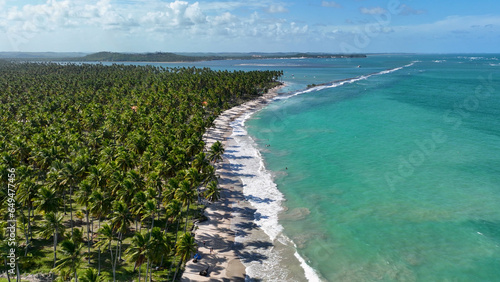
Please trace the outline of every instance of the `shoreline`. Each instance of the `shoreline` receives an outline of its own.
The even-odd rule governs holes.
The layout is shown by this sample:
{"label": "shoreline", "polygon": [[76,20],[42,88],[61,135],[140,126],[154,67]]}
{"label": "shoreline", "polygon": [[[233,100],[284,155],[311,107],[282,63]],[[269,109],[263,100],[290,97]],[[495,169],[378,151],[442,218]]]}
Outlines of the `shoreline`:
{"label": "shoreline", "polygon": [[[219,183],[221,190],[221,201],[206,205],[204,213],[208,220],[196,223],[194,232],[196,241],[198,245],[198,253],[203,257],[195,264],[192,259],[187,262],[181,281],[245,281],[246,273],[246,268],[243,264],[238,254],[243,251],[243,245],[235,241],[237,235],[234,226],[241,225],[249,226],[253,224],[253,214],[249,215],[245,210],[241,208],[240,202],[246,202],[243,192],[243,184],[239,178],[237,171],[231,164],[229,160],[228,149],[232,143],[231,136],[233,132],[232,122],[248,113],[253,113],[261,109],[271,101],[285,85],[282,84],[271,89],[263,95],[255,99],[225,111],[214,121],[214,127],[208,129],[202,138],[208,148],[216,141],[221,141],[225,149],[222,163],[216,164],[216,172],[219,177]],[[200,276],[198,272],[208,268],[209,273],[207,277]]]}

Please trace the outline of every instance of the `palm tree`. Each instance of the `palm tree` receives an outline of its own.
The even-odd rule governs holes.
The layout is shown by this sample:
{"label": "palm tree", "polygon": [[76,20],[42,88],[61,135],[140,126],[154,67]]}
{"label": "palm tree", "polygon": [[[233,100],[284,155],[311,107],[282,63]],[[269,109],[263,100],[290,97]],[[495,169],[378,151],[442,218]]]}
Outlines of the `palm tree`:
{"label": "palm tree", "polygon": [[[164,230],[164,234],[167,234],[168,230],[168,223],[170,218],[173,218],[173,222],[177,221],[177,227],[175,233],[175,238],[174,245],[176,244],[178,235],[179,224],[180,220],[178,220],[180,214],[182,209],[182,204],[176,199],[172,199],[174,200],[169,201],[166,207],[166,217],[165,221],[166,221]],[[164,256],[162,255],[161,261],[161,265],[163,265],[163,260]],[[171,264],[170,269],[171,269],[173,264]]]}
{"label": "palm tree", "polygon": [[200,152],[200,153],[196,155],[192,162],[192,167],[196,168],[198,171],[202,170],[202,168],[208,165],[209,165],[209,161],[207,158],[205,153],[204,152]]}
{"label": "palm tree", "polygon": [[53,189],[51,189],[45,186],[42,186],[39,190],[38,194],[38,198],[35,199],[36,211],[41,213],[42,215],[48,213],[53,212],[57,212],[61,204],[61,200]]}
{"label": "palm tree", "polygon": [[90,196],[89,200],[90,206],[90,211],[94,218],[95,216],[98,220],[98,229],[100,228],[101,218],[108,213],[111,208],[111,199],[110,197],[105,195],[101,190],[94,190]]}
{"label": "palm tree", "polygon": [[157,208],[156,206],[158,219],[159,221],[160,212],[160,208],[162,196],[163,189],[163,181],[159,170],[157,169],[149,173],[147,186],[150,188],[155,190],[157,196],[154,198],[156,198],[156,202]]}
{"label": "palm tree", "polygon": [[41,227],[40,235],[45,238],[50,238],[48,237],[53,236],[54,240],[53,248],[54,252],[54,268],[56,265],[57,256],[56,258],[57,242],[58,234],[64,234],[64,226],[62,222],[63,220],[63,215],[58,216],[54,212],[50,212],[45,214],[43,223]]}
{"label": "palm tree", "polygon": [[196,195],[196,191],[191,187],[189,182],[186,180],[184,180],[180,182],[179,187],[176,191],[175,194],[175,198],[179,200],[183,205],[184,206],[186,206],[186,221],[185,228],[184,232],[186,232],[187,228],[189,213],[189,207],[191,203],[195,200]]}
{"label": "palm tree", "polygon": [[114,230],[118,232],[118,255],[115,259],[121,260],[121,248],[123,237],[127,231],[130,224],[132,220],[131,214],[126,204],[122,201],[118,201],[114,203],[114,209],[113,216],[111,219]]}
{"label": "palm tree", "polygon": [[59,175],[60,185],[64,187],[69,186],[69,193],[70,215],[70,220],[71,232],[73,232],[73,224],[74,226],[73,220],[72,203],[72,199],[73,189],[76,184],[78,180],[78,173],[79,173],[78,169],[76,165],[72,163],[66,163],[61,171]]}
{"label": "palm tree", "polygon": [[90,181],[86,179],[79,183],[80,190],[77,193],[77,203],[85,206],[86,223],[87,227],[87,235],[88,257],[88,262],[90,265],[90,247],[91,243],[90,236],[90,232],[89,211],[89,203],[90,197],[92,193],[92,186]]}
{"label": "palm tree", "polygon": [[[97,191],[93,191],[91,195],[89,200],[90,204],[90,210],[93,216],[98,218],[98,230],[100,230],[101,224],[101,218],[106,214],[109,212],[111,204],[111,200],[110,198],[105,196],[100,190],[95,190]],[[100,259],[101,251],[101,246],[99,246],[98,249],[98,274],[100,274],[100,269],[101,263]]]}
{"label": "palm tree", "polygon": [[207,199],[212,202],[218,201],[220,198],[220,189],[216,181],[212,181],[207,185],[205,193],[206,200]]}
{"label": "palm tree", "polygon": [[131,211],[135,217],[135,225],[136,225],[135,229],[140,232],[142,229],[142,221],[141,223],[140,230],[138,227],[138,223],[142,220],[139,220],[143,217],[145,210],[145,204],[147,200],[147,196],[146,195],[143,191],[140,191],[135,194],[131,204]]}
{"label": "palm tree", "polygon": [[[113,258],[113,254],[112,243],[115,238],[115,235],[112,227],[108,224],[104,224],[99,230],[99,242],[95,245],[99,247],[99,249],[103,246],[107,246],[109,250],[110,254],[110,262],[112,266],[113,277],[113,281],[116,281],[116,262]],[[99,268],[98,273],[100,273],[100,259],[99,262]],[[118,252],[118,249],[115,251]]]}
{"label": "palm tree", "polygon": [[138,279],[141,280],[141,269],[142,265],[146,260],[146,254],[148,247],[148,242],[147,235],[143,233],[137,232],[133,236],[131,247],[127,250],[125,254],[127,259],[134,263],[134,273],[137,267],[139,267]]}
{"label": "palm tree", "polygon": [[87,268],[80,276],[80,282],[100,282],[104,281],[104,279],[101,275],[100,277],[98,270],[91,268]]}
{"label": "palm tree", "polygon": [[116,155],[116,159],[115,161],[119,168],[123,170],[124,171],[126,171],[135,167],[136,155],[132,152],[127,151],[124,147],[119,147],[118,153]]}
{"label": "palm tree", "polygon": [[81,262],[81,255],[82,257],[81,251],[84,245],[80,242],[75,242],[71,239],[69,240],[65,240],[61,242],[61,251],[66,257],[60,260],[58,266],[54,269],[60,270],[68,268],[74,275],[76,281],[78,281],[78,276],[77,271]]}
{"label": "palm tree", "polygon": [[20,184],[17,193],[18,200],[20,204],[27,208],[27,226],[25,234],[26,241],[26,245],[25,256],[26,256],[30,245],[29,238],[32,238],[31,229],[31,213],[33,209],[33,201],[39,188],[39,184],[35,183],[34,179],[28,177]]}
{"label": "palm tree", "polygon": [[224,153],[224,149],[221,142],[220,141],[216,141],[216,142],[212,144],[208,153],[208,158],[211,162],[215,163],[222,160],[222,157]]}
{"label": "palm tree", "polygon": [[204,177],[200,174],[198,169],[193,167],[190,168],[184,171],[185,175],[185,177],[184,178],[190,183],[191,187],[196,187],[196,194],[198,199],[198,203],[200,203],[199,192],[198,188],[200,183],[203,179],[201,178]]}
{"label": "palm tree", "polygon": [[154,228],[154,218],[156,211],[156,205],[154,201],[150,199],[151,200],[147,200],[144,204],[144,208],[145,212],[144,217],[149,217],[151,218],[151,222],[150,231]]}
{"label": "palm tree", "polygon": [[168,254],[170,252],[169,241],[167,235],[163,233],[159,227],[155,227],[150,231],[149,238],[147,255],[148,257],[148,263],[150,282],[152,278],[152,263],[161,263],[161,258],[162,260],[164,254]]}
{"label": "palm tree", "polygon": [[187,233],[187,232],[182,235],[176,245],[176,255],[181,257],[175,273],[174,276],[174,280],[175,280],[178,270],[180,266],[183,262],[185,262],[191,257],[192,253],[196,252],[197,245],[194,238],[195,237],[191,235],[191,233]]}

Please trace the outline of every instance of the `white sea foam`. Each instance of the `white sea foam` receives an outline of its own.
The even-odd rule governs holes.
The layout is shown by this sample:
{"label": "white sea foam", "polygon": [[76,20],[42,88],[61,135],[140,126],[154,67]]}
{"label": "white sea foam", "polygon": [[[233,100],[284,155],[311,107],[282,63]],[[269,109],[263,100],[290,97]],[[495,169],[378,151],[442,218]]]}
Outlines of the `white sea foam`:
{"label": "white sea foam", "polygon": [[321,282],[321,281],[317,273],[312,267],[308,265],[304,259],[297,253],[299,252],[295,252],[295,257],[300,261],[301,265],[305,272],[305,275],[309,282]]}
{"label": "white sea foam", "polygon": [[374,76],[383,75],[395,72],[404,68],[409,67],[420,61],[414,61],[406,65],[399,67],[378,72],[347,79],[332,82],[316,86],[303,90],[298,91],[286,96],[278,96],[273,99],[278,100],[287,99],[294,96],[301,95],[307,93],[319,91],[324,89],[333,88],[347,84],[350,84],[361,80],[365,80],[369,78]]}
{"label": "white sea foam", "polygon": [[232,136],[239,148],[233,153],[235,158],[230,159],[231,163],[236,162],[242,168],[239,172],[244,189],[243,190],[245,198],[257,211],[255,212],[263,216],[254,222],[269,236],[272,241],[281,233],[283,228],[278,222],[278,215],[283,209],[281,204],[284,199],[283,194],[277,189],[277,185],[273,181],[272,175],[266,169],[261,155],[252,139],[248,135],[244,126],[245,120],[253,113],[247,113],[246,115],[237,119],[231,123],[233,130]]}
{"label": "white sea foam", "polygon": [[[294,249],[295,255],[304,271],[306,278],[310,281],[321,281],[315,270],[310,267],[298,253],[295,245],[292,240],[282,233],[283,227],[278,220],[278,215],[283,209],[282,202],[285,200],[283,194],[279,191],[270,171],[266,170],[263,159],[253,139],[248,135],[244,126],[246,120],[254,113],[252,112],[234,120],[231,124],[233,131],[231,136],[234,141],[235,149],[231,151],[230,163],[241,169],[237,172],[243,185],[243,193],[246,199],[252,206],[255,210],[254,223],[269,236],[270,241],[295,248]],[[245,263],[247,275],[251,277],[261,277],[268,281],[284,281],[288,274],[285,270],[287,268],[279,263],[287,260],[282,257],[284,252],[273,248],[268,249],[263,248],[257,250],[265,259],[260,262]],[[242,243],[246,240],[241,236],[237,236],[235,241]]]}
{"label": "white sea foam", "polygon": [[290,64],[286,63],[274,64],[256,63],[241,63],[243,64],[238,64],[235,66],[249,66],[266,67],[299,67],[303,65],[297,64]]}

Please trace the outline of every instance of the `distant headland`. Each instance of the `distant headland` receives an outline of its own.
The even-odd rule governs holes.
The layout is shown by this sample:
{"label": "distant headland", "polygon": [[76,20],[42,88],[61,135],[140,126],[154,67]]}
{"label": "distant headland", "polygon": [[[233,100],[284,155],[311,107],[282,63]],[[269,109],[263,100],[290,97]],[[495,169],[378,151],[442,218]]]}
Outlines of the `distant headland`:
{"label": "distant headland", "polygon": [[88,54],[82,53],[72,53],[40,52],[36,53],[30,52],[0,52],[0,58],[21,60],[64,61],[115,62],[191,62],[219,60],[252,59],[277,59],[282,58],[286,59],[295,58],[365,58],[366,54],[340,54],[318,53],[175,53],[165,52],[143,53],[129,53],[107,52],[101,52]]}

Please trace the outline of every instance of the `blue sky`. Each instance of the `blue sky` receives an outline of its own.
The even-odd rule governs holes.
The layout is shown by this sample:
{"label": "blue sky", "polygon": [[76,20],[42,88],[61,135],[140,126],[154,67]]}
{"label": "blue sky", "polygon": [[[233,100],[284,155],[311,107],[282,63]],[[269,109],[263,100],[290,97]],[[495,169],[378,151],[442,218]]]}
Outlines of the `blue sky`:
{"label": "blue sky", "polygon": [[289,1],[267,0],[190,1],[136,0],[121,1],[108,0],[0,0],[0,51],[68,51],[89,52],[106,51],[129,52],[154,52],[158,51],[175,52],[316,52],[349,53],[410,52],[425,53],[500,53],[500,5],[497,0],[460,1],[444,0],[334,0],[301,0]]}

